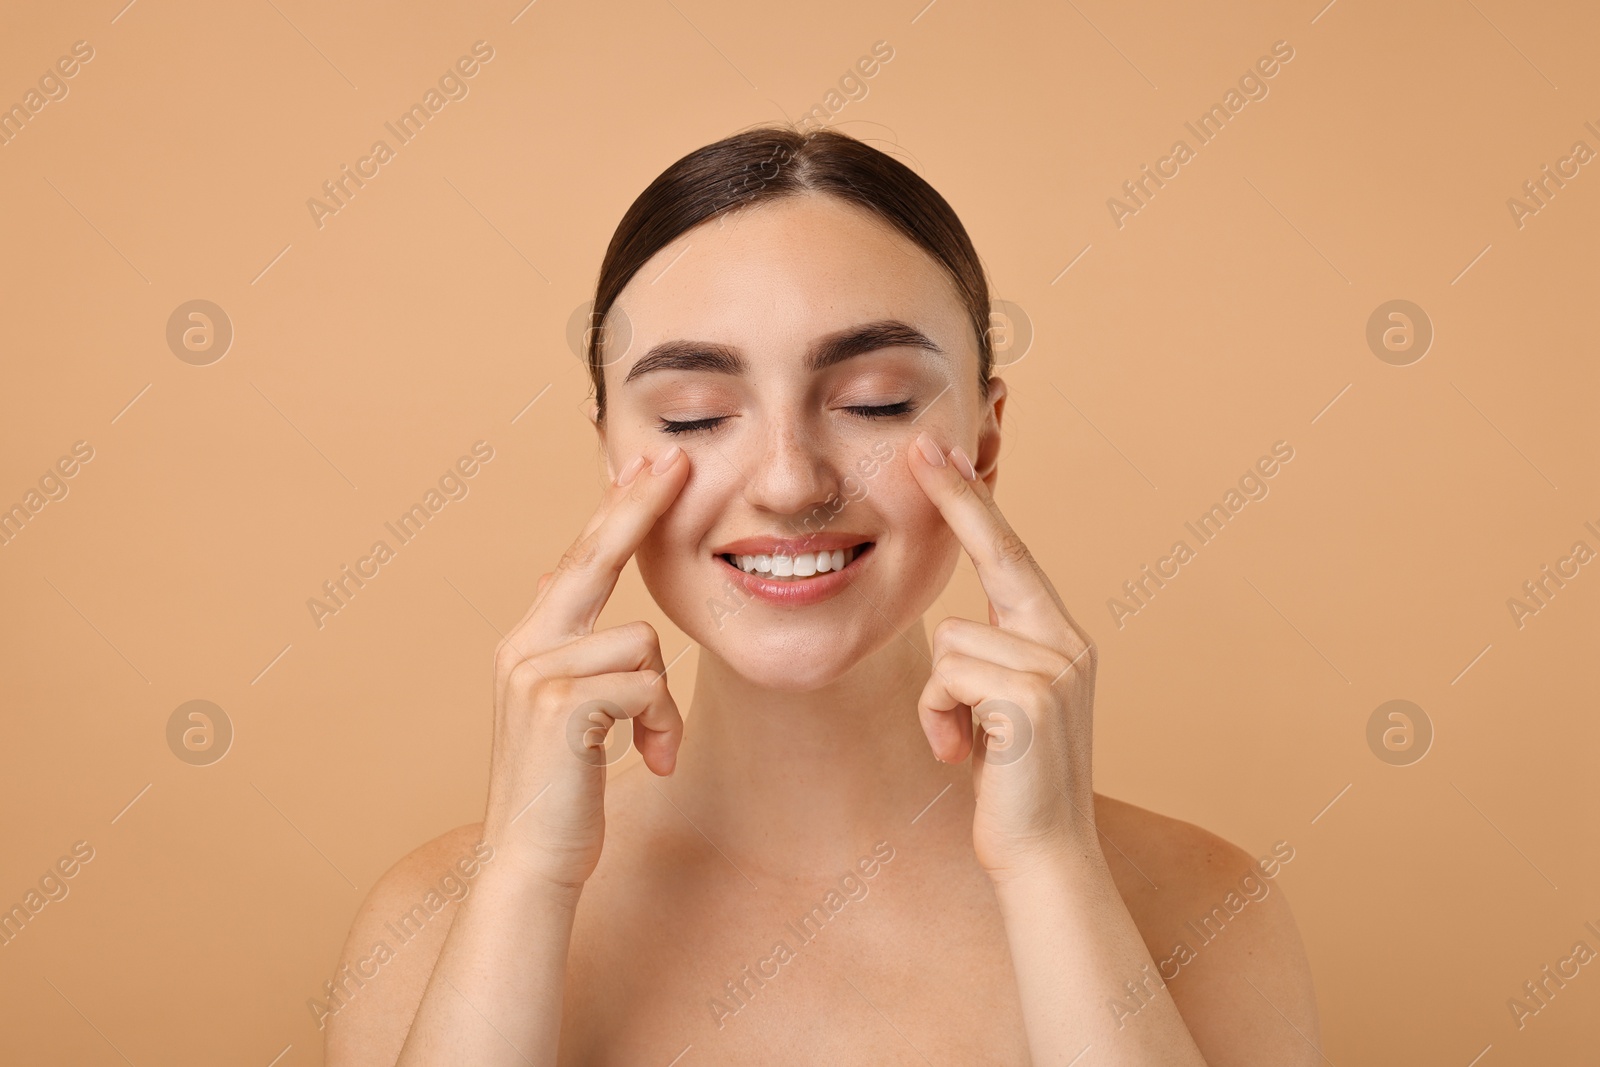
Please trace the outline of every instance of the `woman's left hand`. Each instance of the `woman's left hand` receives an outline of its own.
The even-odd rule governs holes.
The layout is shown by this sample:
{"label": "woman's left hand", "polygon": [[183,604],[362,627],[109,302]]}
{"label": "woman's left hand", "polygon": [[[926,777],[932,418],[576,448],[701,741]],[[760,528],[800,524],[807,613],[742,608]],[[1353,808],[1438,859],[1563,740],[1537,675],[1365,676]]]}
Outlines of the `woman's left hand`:
{"label": "woman's left hand", "polygon": [[[1086,856],[1101,859],[1094,825],[1091,774],[1092,713],[1098,650],[1070,615],[1047,576],[999,510],[986,484],[973,474],[971,460],[957,448],[946,457],[925,432],[909,450],[912,474],[939,510],[973,562],[989,602],[990,626],[951,616],[933,630],[931,675],[919,700],[919,719],[936,757],[951,763],[973,754],[972,778],[977,801],[972,840],[980,864],[997,882],[1024,874],[1041,862],[1077,862]],[[975,742],[972,721],[975,712],[981,728]]]}

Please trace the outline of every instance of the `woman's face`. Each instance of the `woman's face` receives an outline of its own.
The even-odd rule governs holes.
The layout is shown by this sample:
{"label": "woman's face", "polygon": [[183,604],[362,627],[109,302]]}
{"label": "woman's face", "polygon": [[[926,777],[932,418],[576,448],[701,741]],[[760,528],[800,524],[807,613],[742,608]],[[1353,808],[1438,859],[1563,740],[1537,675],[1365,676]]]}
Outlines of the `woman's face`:
{"label": "woman's face", "polygon": [[612,476],[636,455],[682,445],[692,467],[686,485],[635,554],[642,577],[661,609],[692,639],[760,686],[810,690],[834,681],[917,622],[948,582],[960,550],[953,534],[909,472],[906,453],[921,430],[946,449],[959,444],[992,481],[1005,386],[992,379],[989,399],[979,397],[977,338],[956,289],[935,260],[866,210],[829,196],[803,195],[765,202],[701,225],[656,255],[629,281],[608,315],[608,325],[625,316],[632,337],[626,352],[604,352],[607,408],[600,435]]}

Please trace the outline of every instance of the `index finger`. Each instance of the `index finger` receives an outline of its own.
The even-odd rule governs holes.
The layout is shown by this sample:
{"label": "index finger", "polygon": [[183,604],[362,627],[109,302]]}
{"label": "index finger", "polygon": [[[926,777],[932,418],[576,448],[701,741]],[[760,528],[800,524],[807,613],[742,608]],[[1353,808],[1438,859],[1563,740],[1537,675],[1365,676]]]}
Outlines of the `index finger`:
{"label": "index finger", "polygon": [[999,509],[986,485],[974,475],[964,452],[949,456],[925,431],[918,434],[909,461],[915,479],[940,512],[973,562],[1000,627],[1053,639],[1060,636],[1061,622],[1071,619],[1055,588]]}
{"label": "index finger", "polygon": [[563,556],[531,613],[529,624],[541,637],[568,638],[589,634],[625,566],[652,527],[680,493],[687,479],[690,465],[680,446],[674,445],[641,470],[627,486],[613,485],[585,530]]}

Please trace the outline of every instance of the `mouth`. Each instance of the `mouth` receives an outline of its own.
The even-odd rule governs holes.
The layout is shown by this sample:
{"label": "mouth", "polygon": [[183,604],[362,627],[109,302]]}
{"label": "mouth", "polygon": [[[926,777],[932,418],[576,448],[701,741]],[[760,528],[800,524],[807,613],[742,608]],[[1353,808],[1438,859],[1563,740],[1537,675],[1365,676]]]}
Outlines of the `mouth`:
{"label": "mouth", "polygon": [[716,557],[730,567],[765,581],[780,583],[803,583],[816,580],[821,576],[842,572],[872,551],[875,543],[867,541],[853,545],[826,550],[788,554],[747,554],[721,553]]}
{"label": "mouth", "polygon": [[868,531],[817,531],[800,537],[758,535],[714,545],[712,554],[730,584],[739,591],[734,598],[745,603],[744,596],[783,609],[809,607],[833,599],[860,580],[864,568],[870,569],[877,554]]}

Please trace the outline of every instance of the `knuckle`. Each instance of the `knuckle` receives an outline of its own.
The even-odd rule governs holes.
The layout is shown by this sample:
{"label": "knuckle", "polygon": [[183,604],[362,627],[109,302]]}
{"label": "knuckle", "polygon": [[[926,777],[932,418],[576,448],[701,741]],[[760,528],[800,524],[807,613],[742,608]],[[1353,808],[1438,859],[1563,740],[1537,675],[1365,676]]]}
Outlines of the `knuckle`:
{"label": "knuckle", "polygon": [[1050,672],[1048,680],[1053,683],[1057,680],[1065,676],[1082,664],[1081,660],[1075,661],[1073,653],[1055,653],[1050,658],[1047,668]]}
{"label": "knuckle", "polygon": [[1013,530],[1007,529],[996,539],[994,548],[997,555],[1003,563],[1012,565],[1032,562],[1031,553],[1020,537]]}
{"label": "knuckle", "polygon": [[592,566],[598,555],[599,542],[598,531],[581,538],[570,546],[563,555],[558,566],[558,570],[582,570]]}
{"label": "knuckle", "polygon": [[519,683],[520,678],[519,667],[524,662],[524,658],[514,650],[508,649],[497,654],[494,661],[494,675],[500,687],[520,688]]}
{"label": "knuckle", "polygon": [[641,683],[653,700],[662,700],[671,701],[670,691],[666,674],[658,672],[652,669],[647,669],[639,672]]}
{"label": "knuckle", "polygon": [[622,628],[630,645],[646,651],[653,650],[659,648],[659,636],[654,626],[646,620],[635,620],[625,624]]}
{"label": "knuckle", "polygon": [[574,707],[577,687],[574,679],[562,676],[545,679],[540,686],[540,695],[545,706],[558,710],[565,710]]}
{"label": "knuckle", "polygon": [[530,693],[547,680],[532,659],[519,657],[506,672],[507,684],[514,693]]}
{"label": "knuckle", "polygon": [[1059,673],[1073,673],[1079,675],[1093,675],[1097,667],[1098,659],[1098,649],[1095,644],[1075,640],[1067,643],[1065,654],[1061,656]]}

